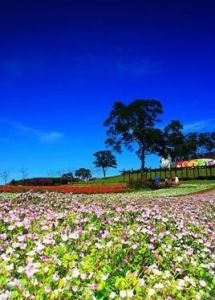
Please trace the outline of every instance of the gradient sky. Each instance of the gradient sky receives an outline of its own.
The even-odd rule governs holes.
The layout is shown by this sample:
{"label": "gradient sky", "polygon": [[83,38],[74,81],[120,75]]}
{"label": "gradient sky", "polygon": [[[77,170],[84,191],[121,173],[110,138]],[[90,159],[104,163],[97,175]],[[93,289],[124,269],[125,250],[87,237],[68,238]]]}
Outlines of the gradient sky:
{"label": "gradient sky", "polygon": [[[8,0],[0,2],[0,10],[0,170],[6,169],[10,170],[10,179],[21,177],[19,170],[24,167],[28,170],[29,176],[41,176],[54,175],[57,170],[65,171],[85,167],[90,168],[95,176],[102,175],[92,164],[94,152],[105,149],[105,129],[102,122],[107,118],[114,101],[130,102],[136,99],[152,98],[162,101],[164,110],[162,127],[173,119],[180,119],[186,130],[215,130],[215,94],[214,81],[215,59],[215,4],[211,1],[206,1],[115,0],[67,1],[63,0],[23,1]],[[118,166],[116,170],[109,171],[109,175],[116,173],[124,168],[138,168],[140,164],[134,153],[124,152],[117,156]],[[150,155],[147,159],[147,166],[158,166],[158,158]]]}

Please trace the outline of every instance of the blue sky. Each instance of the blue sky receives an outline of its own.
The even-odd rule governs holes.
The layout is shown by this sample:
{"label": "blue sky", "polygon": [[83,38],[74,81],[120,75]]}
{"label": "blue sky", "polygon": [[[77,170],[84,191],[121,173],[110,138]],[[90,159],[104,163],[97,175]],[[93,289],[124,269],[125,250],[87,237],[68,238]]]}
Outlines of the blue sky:
{"label": "blue sky", "polygon": [[[65,171],[83,167],[89,167],[95,176],[101,176],[100,172],[93,167],[93,153],[105,148],[105,130],[103,123],[110,111],[114,101],[121,101],[127,103],[136,99],[152,98],[162,101],[164,110],[162,127],[173,119],[180,119],[187,131],[200,130],[215,130],[215,96],[214,81],[215,59],[215,5],[210,1],[145,1],[99,0],[85,1],[17,1],[9,0],[1,2],[0,18],[0,170],[8,169],[12,178],[20,178],[20,168],[28,169],[29,176],[42,176],[53,175],[59,170]],[[139,162],[134,153],[124,152],[117,156],[118,166],[116,170],[110,170],[108,174],[114,174],[124,168],[139,168]],[[158,166],[158,158],[150,155],[147,159],[147,166]]]}

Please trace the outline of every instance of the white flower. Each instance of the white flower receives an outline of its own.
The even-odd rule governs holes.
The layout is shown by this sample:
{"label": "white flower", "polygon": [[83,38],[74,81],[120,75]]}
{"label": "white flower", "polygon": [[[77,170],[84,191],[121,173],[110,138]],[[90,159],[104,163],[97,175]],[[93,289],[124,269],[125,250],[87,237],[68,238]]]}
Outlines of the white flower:
{"label": "white flower", "polygon": [[163,273],[165,273],[165,277],[167,278],[171,276],[171,273],[167,270]]}
{"label": "white flower", "polygon": [[8,291],[4,292],[6,293],[0,294],[0,300],[5,300],[9,299],[9,298],[11,294],[12,293]]}
{"label": "white flower", "polygon": [[148,295],[151,296],[155,294],[155,290],[151,288],[148,290]]}
{"label": "white flower", "polygon": [[16,227],[13,225],[9,225],[8,228],[9,231],[11,231]]}
{"label": "white flower", "polygon": [[110,299],[114,299],[116,297],[116,293],[115,292],[111,292],[109,296]]}
{"label": "white flower", "polygon": [[132,249],[135,249],[133,250],[137,249],[138,245],[137,247],[137,244],[133,244],[135,245],[132,245]]}
{"label": "white flower", "polygon": [[102,280],[106,281],[109,275],[107,274],[105,274],[101,276]]}
{"label": "white flower", "polygon": [[46,293],[50,293],[51,292],[51,288],[49,287],[45,287],[44,289]]}
{"label": "white flower", "polygon": [[69,237],[76,240],[77,239],[79,238],[79,233],[78,232],[74,232],[70,234]]}
{"label": "white flower", "polygon": [[103,247],[101,244],[97,243],[96,242],[95,247],[98,249],[102,249]]}
{"label": "white flower", "polygon": [[81,273],[80,276],[81,279],[84,280],[86,279],[87,275],[85,273]]}
{"label": "white flower", "polygon": [[60,277],[56,271],[53,275],[53,277],[52,277],[54,281],[59,281]]}
{"label": "white flower", "polygon": [[72,277],[74,278],[78,278],[80,274],[79,270],[77,268],[73,268],[72,271]]}
{"label": "white flower", "polygon": [[207,286],[206,282],[204,280],[200,280],[199,283],[202,287],[203,287]]}
{"label": "white flower", "polygon": [[121,298],[125,298],[127,295],[126,291],[125,290],[121,290],[119,294]]}
{"label": "white flower", "polygon": [[176,259],[177,262],[182,262],[183,261],[183,257],[178,256]]}
{"label": "white flower", "polygon": [[110,241],[106,244],[107,247],[111,247],[113,243],[114,242]]}
{"label": "white flower", "polygon": [[189,283],[193,286],[197,286],[196,285],[193,279],[187,276],[186,277],[185,275],[184,280]]}
{"label": "white flower", "polygon": [[13,262],[12,264],[8,265],[7,265],[6,269],[9,271],[13,270],[14,268]]}
{"label": "white flower", "polygon": [[158,284],[155,284],[154,288],[159,289],[165,288],[163,287],[165,286],[161,283],[156,283]]}
{"label": "white flower", "polygon": [[145,286],[145,280],[141,278],[140,280],[139,278],[139,282],[141,287]]}
{"label": "white flower", "polygon": [[179,279],[177,289],[182,290],[183,290],[184,286],[184,282],[185,283],[183,279]]}
{"label": "white flower", "polygon": [[68,239],[67,235],[63,234],[62,233],[61,238],[63,241],[67,241]]}
{"label": "white flower", "polygon": [[127,290],[127,297],[133,297],[134,295],[133,290]]}
{"label": "white flower", "polygon": [[156,275],[160,276],[162,273],[162,272],[156,269],[153,270],[153,271],[155,275]]}
{"label": "white flower", "polygon": [[76,286],[72,286],[72,290],[75,292],[79,291],[78,290],[78,287]]}

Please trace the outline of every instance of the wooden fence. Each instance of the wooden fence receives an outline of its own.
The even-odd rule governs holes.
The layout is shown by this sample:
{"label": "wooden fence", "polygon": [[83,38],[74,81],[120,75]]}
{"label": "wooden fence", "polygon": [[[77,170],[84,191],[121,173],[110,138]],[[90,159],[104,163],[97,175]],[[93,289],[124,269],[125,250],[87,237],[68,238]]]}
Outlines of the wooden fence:
{"label": "wooden fence", "polygon": [[145,168],[143,173],[142,174],[140,169],[136,170],[125,170],[121,171],[122,176],[123,178],[123,182],[129,182],[141,180],[147,180],[151,179],[152,181],[155,177],[159,177],[162,181],[166,178],[173,178],[177,177],[181,180],[185,180],[206,179],[215,179],[215,166],[200,166],[198,167],[191,167],[169,168],[171,169],[163,168],[152,169],[150,168],[146,169]]}

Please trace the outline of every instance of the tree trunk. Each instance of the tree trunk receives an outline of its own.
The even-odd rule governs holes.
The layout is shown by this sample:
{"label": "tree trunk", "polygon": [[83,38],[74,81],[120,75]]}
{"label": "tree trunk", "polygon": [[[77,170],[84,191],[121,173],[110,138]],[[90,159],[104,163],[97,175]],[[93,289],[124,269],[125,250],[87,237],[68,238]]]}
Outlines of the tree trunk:
{"label": "tree trunk", "polygon": [[145,153],[143,149],[141,152],[141,158],[140,156],[141,162],[141,176],[143,179],[145,164]]}
{"label": "tree trunk", "polygon": [[104,179],[106,176],[106,171],[104,167],[103,169],[103,173]]}

